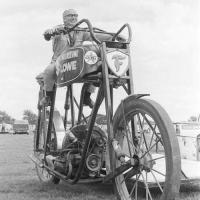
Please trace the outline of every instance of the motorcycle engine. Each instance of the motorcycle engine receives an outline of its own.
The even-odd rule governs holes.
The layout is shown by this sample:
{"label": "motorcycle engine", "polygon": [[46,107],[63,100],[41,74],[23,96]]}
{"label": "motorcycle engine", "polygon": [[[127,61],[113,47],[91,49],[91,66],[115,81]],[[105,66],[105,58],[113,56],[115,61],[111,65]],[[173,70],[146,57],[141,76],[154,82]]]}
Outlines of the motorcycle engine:
{"label": "motorcycle engine", "polygon": [[[72,178],[74,177],[78,169],[86,139],[87,133],[87,126],[85,125],[79,125],[72,128],[71,131],[76,137],[78,140],[77,142],[73,143],[70,142],[66,134],[66,136],[63,142],[62,150],[61,155],[57,157],[54,163],[54,169],[58,171],[63,174],[67,175],[67,177]],[[88,148],[88,153],[85,160],[85,166],[81,178],[96,177],[100,177],[103,173],[105,176],[105,159],[106,147],[107,137],[104,131],[100,128],[96,126],[94,126],[90,142]]]}

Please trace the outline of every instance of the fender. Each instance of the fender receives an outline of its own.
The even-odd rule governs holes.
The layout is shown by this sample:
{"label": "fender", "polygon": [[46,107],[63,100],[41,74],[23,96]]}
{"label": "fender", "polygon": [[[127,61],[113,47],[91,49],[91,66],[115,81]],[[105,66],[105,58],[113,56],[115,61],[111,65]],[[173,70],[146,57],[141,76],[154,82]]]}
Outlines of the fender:
{"label": "fender", "polygon": [[124,99],[124,101],[129,98],[139,99],[140,98],[146,96],[150,96],[150,94],[134,94],[130,95]]}
{"label": "fender", "polygon": [[116,113],[117,113],[119,109],[123,109],[123,103],[125,102],[129,102],[129,101],[141,98],[145,96],[150,96],[150,94],[132,94],[128,96],[124,99],[123,99],[119,105],[116,110],[113,118],[113,122],[114,122],[116,117]]}

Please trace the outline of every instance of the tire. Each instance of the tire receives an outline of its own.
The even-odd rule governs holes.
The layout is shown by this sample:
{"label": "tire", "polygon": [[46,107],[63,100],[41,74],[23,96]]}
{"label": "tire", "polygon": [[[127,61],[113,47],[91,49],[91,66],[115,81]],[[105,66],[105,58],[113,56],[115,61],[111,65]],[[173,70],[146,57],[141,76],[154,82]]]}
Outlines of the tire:
{"label": "tire", "polygon": [[[136,99],[132,96],[130,96],[121,103],[116,111],[113,121],[113,126],[114,138],[118,141],[121,148],[125,154],[125,160],[130,160],[131,157],[137,160],[136,171],[132,177],[133,168],[131,168],[115,178],[115,187],[117,195],[121,200],[142,199],[154,199],[171,200],[178,196],[180,185],[180,179],[181,163],[179,147],[174,128],[172,123],[167,113],[159,104],[154,101],[146,99]],[[113,170],[121,165],[120,161],[116,157],[113,150],[111,154],[112,156]],[[136,130],[135,133],[131,130]]]}
{"label": "tire", "polygon": [[[40,111],[38,119],[37,128],[36,130],[40,130],[34,133],[34,153],[37,158],[43,163],[44,161],[44,144],[46,139],[48,123],[45,116],[44,111]],[[35,166],[37,175],[39,179],[42,183],[47,184],[52,183],[57,184],[61,181],[60,180],[58,177],[51,175],[47,169],[43,168],[42,168],[36,164]],[[54,138],[55,134],[54,129],[53,127],[51,138],[53,136]],[[54,145],[56,146],[55,143]],[[39,129],[38,127],[39,125]],[[46,112],[46,109],[45,110]]]}

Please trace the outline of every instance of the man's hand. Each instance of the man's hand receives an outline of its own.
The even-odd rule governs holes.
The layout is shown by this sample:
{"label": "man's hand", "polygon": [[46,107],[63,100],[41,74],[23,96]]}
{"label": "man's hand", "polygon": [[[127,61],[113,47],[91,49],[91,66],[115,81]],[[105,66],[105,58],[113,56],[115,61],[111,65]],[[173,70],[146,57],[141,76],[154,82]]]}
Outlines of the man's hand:
{"label": "man's hand", "polygon": [[54,36],[56,34],[63,33],[65,30],[63,25],[59,25],[51,29],[47,29],[44,33],[43,35],[44,35],[45,40],[49,41],[53,35]]}

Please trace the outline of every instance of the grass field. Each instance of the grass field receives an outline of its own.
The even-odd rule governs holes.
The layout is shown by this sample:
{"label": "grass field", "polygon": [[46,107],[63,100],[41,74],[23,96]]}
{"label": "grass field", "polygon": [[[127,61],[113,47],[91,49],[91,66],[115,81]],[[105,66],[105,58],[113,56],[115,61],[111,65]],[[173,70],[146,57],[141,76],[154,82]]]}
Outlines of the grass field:
{"label": "grass field", "polygon": [[[112,185],[108,184],[86,184],[70,185],[62,181],[59,185],[42,185],[37,178],[33,163],[28,157],[32,152],[32,145],[33,135],[11,135],[7,134],[3,135],[1,133],[0,138],[0,200],[55,200],[53,199],[60,200],[103,200],[114,200],[115,196],[112,191]],[[189,200],[200,200],[200,183],[195,185],[188,185],[181,187],[180,198],[178,199]]]}

